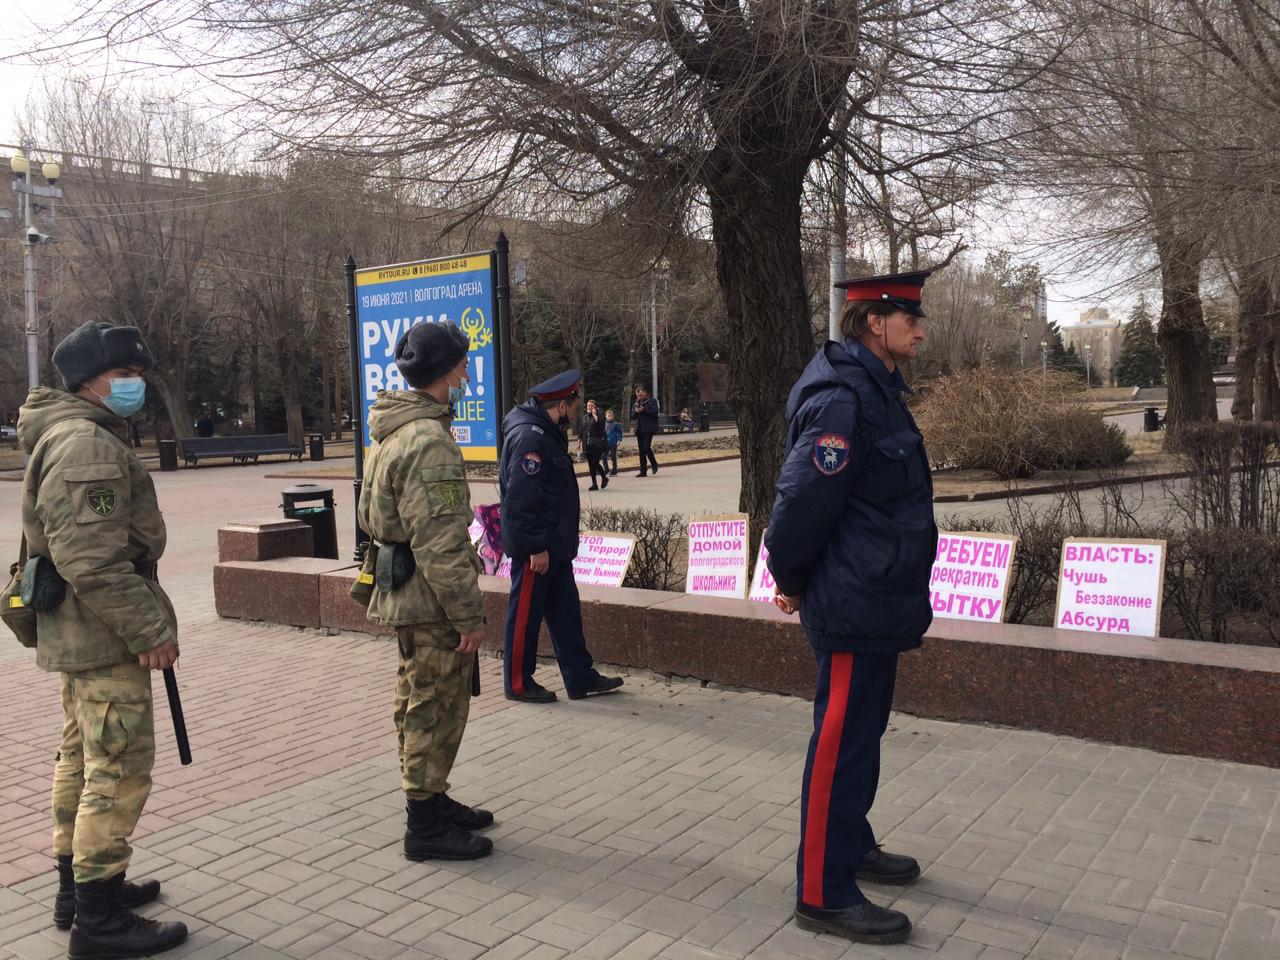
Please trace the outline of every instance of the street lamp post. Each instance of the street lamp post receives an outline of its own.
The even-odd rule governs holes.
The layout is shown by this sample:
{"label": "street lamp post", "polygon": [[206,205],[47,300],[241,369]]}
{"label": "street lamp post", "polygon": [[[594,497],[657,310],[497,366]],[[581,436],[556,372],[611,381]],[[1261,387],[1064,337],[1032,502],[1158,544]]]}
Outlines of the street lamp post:
{"label": "street lamp post", "polygon": [[1047,373],[1047,356],[1048,344],[1047,340],[1042,340],[1040,344],[1042,356],[1042,374]]}
{"label": "street lamp post", "polygon": [[1086,364],[1086,387],[1087,389],[1091,388],[1091,362],[1092,344],[1085,344],[1084,348]]}
{"label": "street lamp post", "polygon": [[1027,343],[1029,336],[1027,330],[1032,314],[1032,307],[1028,304],[1024,304],[1021,309],[1021,327],[1019,349],[1020,368],[1025,368],[1025,355]]}
{"label": "street lamp post", "polygon": [[38,206],[35,198],[40,197],[51,201],[49,209],[53,209],[52,201],[62,197],[62,191],[56,185],[61,173],[57,163],[45,162],[40,170],[47,183],[46,187],[32,182],[33,144],[27,140],[23,145],[23,152],[10,157],[10,168],[14,175],[13,190],[18,194],[24,222],[23,252],[24,258],[24,286],[26,317],[26,339],[29,389],[39,385],[38,350],[39,333],[37,309],[37,269],[34,246],[50,240],[35,227],[34,218]]}
{"label": "street lamp post", "polygon": [[652,394],[656,401],[659,396],[658,365],[658,309],[657,302],[659,281],[666,282],[668,262],[663,257],[658,263],[652,277],[650,310],[651,318],[651,360]]}

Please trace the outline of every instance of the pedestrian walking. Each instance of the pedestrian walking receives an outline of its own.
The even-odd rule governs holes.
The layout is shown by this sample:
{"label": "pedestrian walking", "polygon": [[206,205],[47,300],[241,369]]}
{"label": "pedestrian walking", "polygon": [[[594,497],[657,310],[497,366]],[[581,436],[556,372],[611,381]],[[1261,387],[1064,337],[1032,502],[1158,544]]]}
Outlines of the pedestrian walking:
{"label": "pedestrian walking", "polygon": [[468,338],[453,323],[420,323],[410,328],[398,341],[394,359],[409,389],[379,392],[368,417],[372,444],[366,465],[359,506],[360,525],[377,543],[375,585],[368,608],[369,619],[395,629],[399,650],[394,713],[407,820],[402,849],[409,860],[472,860],[491,854],[493,842],[474,833],[495,823],[491,812],[462,804],[448,795],[450,775],[467,723],[485,617],[478,576],[483,567],[467,531],[473,516],[463,458],[449,428],[468,379]]}
{"label": "pedestrian walking", "polygon": [[659,418],[660,414],[658,403],[643,386],[636,386],[636,401],[633,410],[635,421],[640,463],[639,476],[646,477],[650,466],[655,476],[658,471],[658,465],[652,449],[653,436],[660,430]]}
{"label": "pedestrian walking", "polygon": [[616,477],[618,473],[618,456],[619,448],[623,438],[623,429],[621,423],[615,419],[614,411],[610,408],[606,413],[606,439],[608,446],[605,463],[610,467],[609,476]]}
{"label": "pedestrian walking", "polygon": [[588,463],[591,482],[590,490],[608,488],[609,478],[602,461],[608,450],[605,419],[601,415],[595,400],[587,400],[586,413],[580,421],[579,432]]}
{"label": "pedestrian walking", "polygon": [[130,909],[158,898],[161,887],[155,879],[133,884],[124,878],[133,852],[129,842],[151,790],[155,748],[151,671],[171,667],[178,659],[177,617],[155,574],[166,544],[165,526],[150,475],[131,447],[128,419],[143,407],[146,372],[156,363],[138,328],[89,321],[59,342],[52,357],[66,390],[35,387],[19,411],[19,441],[29,457],[22,488],[22,535],[35,579],[30,605],[36,612],[38,666],[60,674],[64,725],[52,788],[53,844],[59,882],[54,911],[54,925],[71,931],[67,953],[72,959],[140,957],[168,950],[187,939],[185,924],[141,918]]}
{"label": "pedestrian walking", "polygon": [[912,926],[905,914],[869,902],[857,883],[906,884],[920,875],[915,859],[886,852],[878,845],[867,817],[875,796],[880,772],[880,742],[888,724],[899,653],[918,647],[932,619],[928,583],[937,540],[929,465],[921,435],[903,399],[909,392],[898,364],[915,358],[924,336],[921,293],[928,271],[843,281],[848,298],[841,320],[842,342],[828,342],[813,358],[789,396],[787,449],[766,538],[778,606],[790,615],[797,611],[818,663],[814,721],[802,786],[796,920],[802,928],[871,943],[896,943],[908,938]]}
{"label": "pedestrian walking", "polygon": [[579,371],[570,369],[532,388],[529,401],[512,409],[504,419],[504,442],[499,467],[503,544],[512,561],[512,581],[504,639],[504,691],[507,699],[539,704],[555,702],[557,696],[534,681],[538,638],[542,621],[546,619],[568,698],[573,700],[618,689],[623,679],[603,676],[595,669],[583,635],[580,604],[572,563],[578,552],[580,509],[579,491],[568,451],[567,429],[577,416]]}

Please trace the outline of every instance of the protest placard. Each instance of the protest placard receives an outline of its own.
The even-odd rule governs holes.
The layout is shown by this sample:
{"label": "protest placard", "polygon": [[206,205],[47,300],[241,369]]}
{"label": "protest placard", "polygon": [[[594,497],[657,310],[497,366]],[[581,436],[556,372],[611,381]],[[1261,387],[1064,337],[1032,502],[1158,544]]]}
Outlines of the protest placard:
{"label": "protest placard", "polygon": [[1068,539],[1063,542],[1055,625],[1061,628],[1152,637],[1158,636],[1161,610],[1166,542],[1155,540],[1102,540]]}
{"label": "protest placard", "polygon": [[583,531],[580,535],[578,556],[573,562],[575,581],[580,585],[591,585],[620,587],[624,581],[634,549],[636,539],[633,535],[622,533]]}
{"label": "protest placard", "polygon": [[749,594],[749,600],[760,602],[772,602],[775,594],[775,583],[767,565],[768,551],[762,536]]}
{"label": "protest placard", "polygon": [[930,577],[930,600],[936,617],[987,622],[1002,622],[1017,538],[998,534],[959,532],[940,532],[937,549]]}
{"label": "protest placard", "polygon": [[747,592],[749,555],[748,517],[744,514],[692,516],[688,524],[688,548],[689,552],[686,594],[743,598]]}

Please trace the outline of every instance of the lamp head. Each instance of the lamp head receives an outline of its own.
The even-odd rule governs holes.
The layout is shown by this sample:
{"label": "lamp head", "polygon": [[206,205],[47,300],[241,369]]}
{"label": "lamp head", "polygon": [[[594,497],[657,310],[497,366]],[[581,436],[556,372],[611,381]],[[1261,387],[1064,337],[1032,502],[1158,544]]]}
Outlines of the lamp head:
{"label": "lamp head", "polygon": [[10,157],[9,163],[11,170],[15,176],[25,176],[29,170],[30,164],[28,158],[22,154],[16,154]]}
{"label": "lamp head", "polygon": [[45,162],[41,167],[42,174],[50,186],[55,185],[60,176],[60,166],[54,162]]}

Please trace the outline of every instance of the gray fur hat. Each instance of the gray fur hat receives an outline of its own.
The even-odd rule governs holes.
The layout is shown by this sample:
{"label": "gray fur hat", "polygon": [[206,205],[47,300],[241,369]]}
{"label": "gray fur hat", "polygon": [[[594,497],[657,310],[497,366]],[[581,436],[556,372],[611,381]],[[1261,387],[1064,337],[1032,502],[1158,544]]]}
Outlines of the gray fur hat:
{"label": "gray fur hat", "polygon": [[442,377],[459,363],[470,349],[470,340],[453,322],[420,322],[409,329],[398,341],[395,351],[396,364],[405,379],[412,388],[419,389],[429,385]]}
{"label": "gray fur hat", "polygon": [[115,368],[140,366],[145,370],[155,367],[155,360],[139,329],[133,326],[116,326],[105,322],[89,321],[79,327],[60,342],[54,351],[52,360],[69,392],[75,392],[86,382],[106,371]]}

